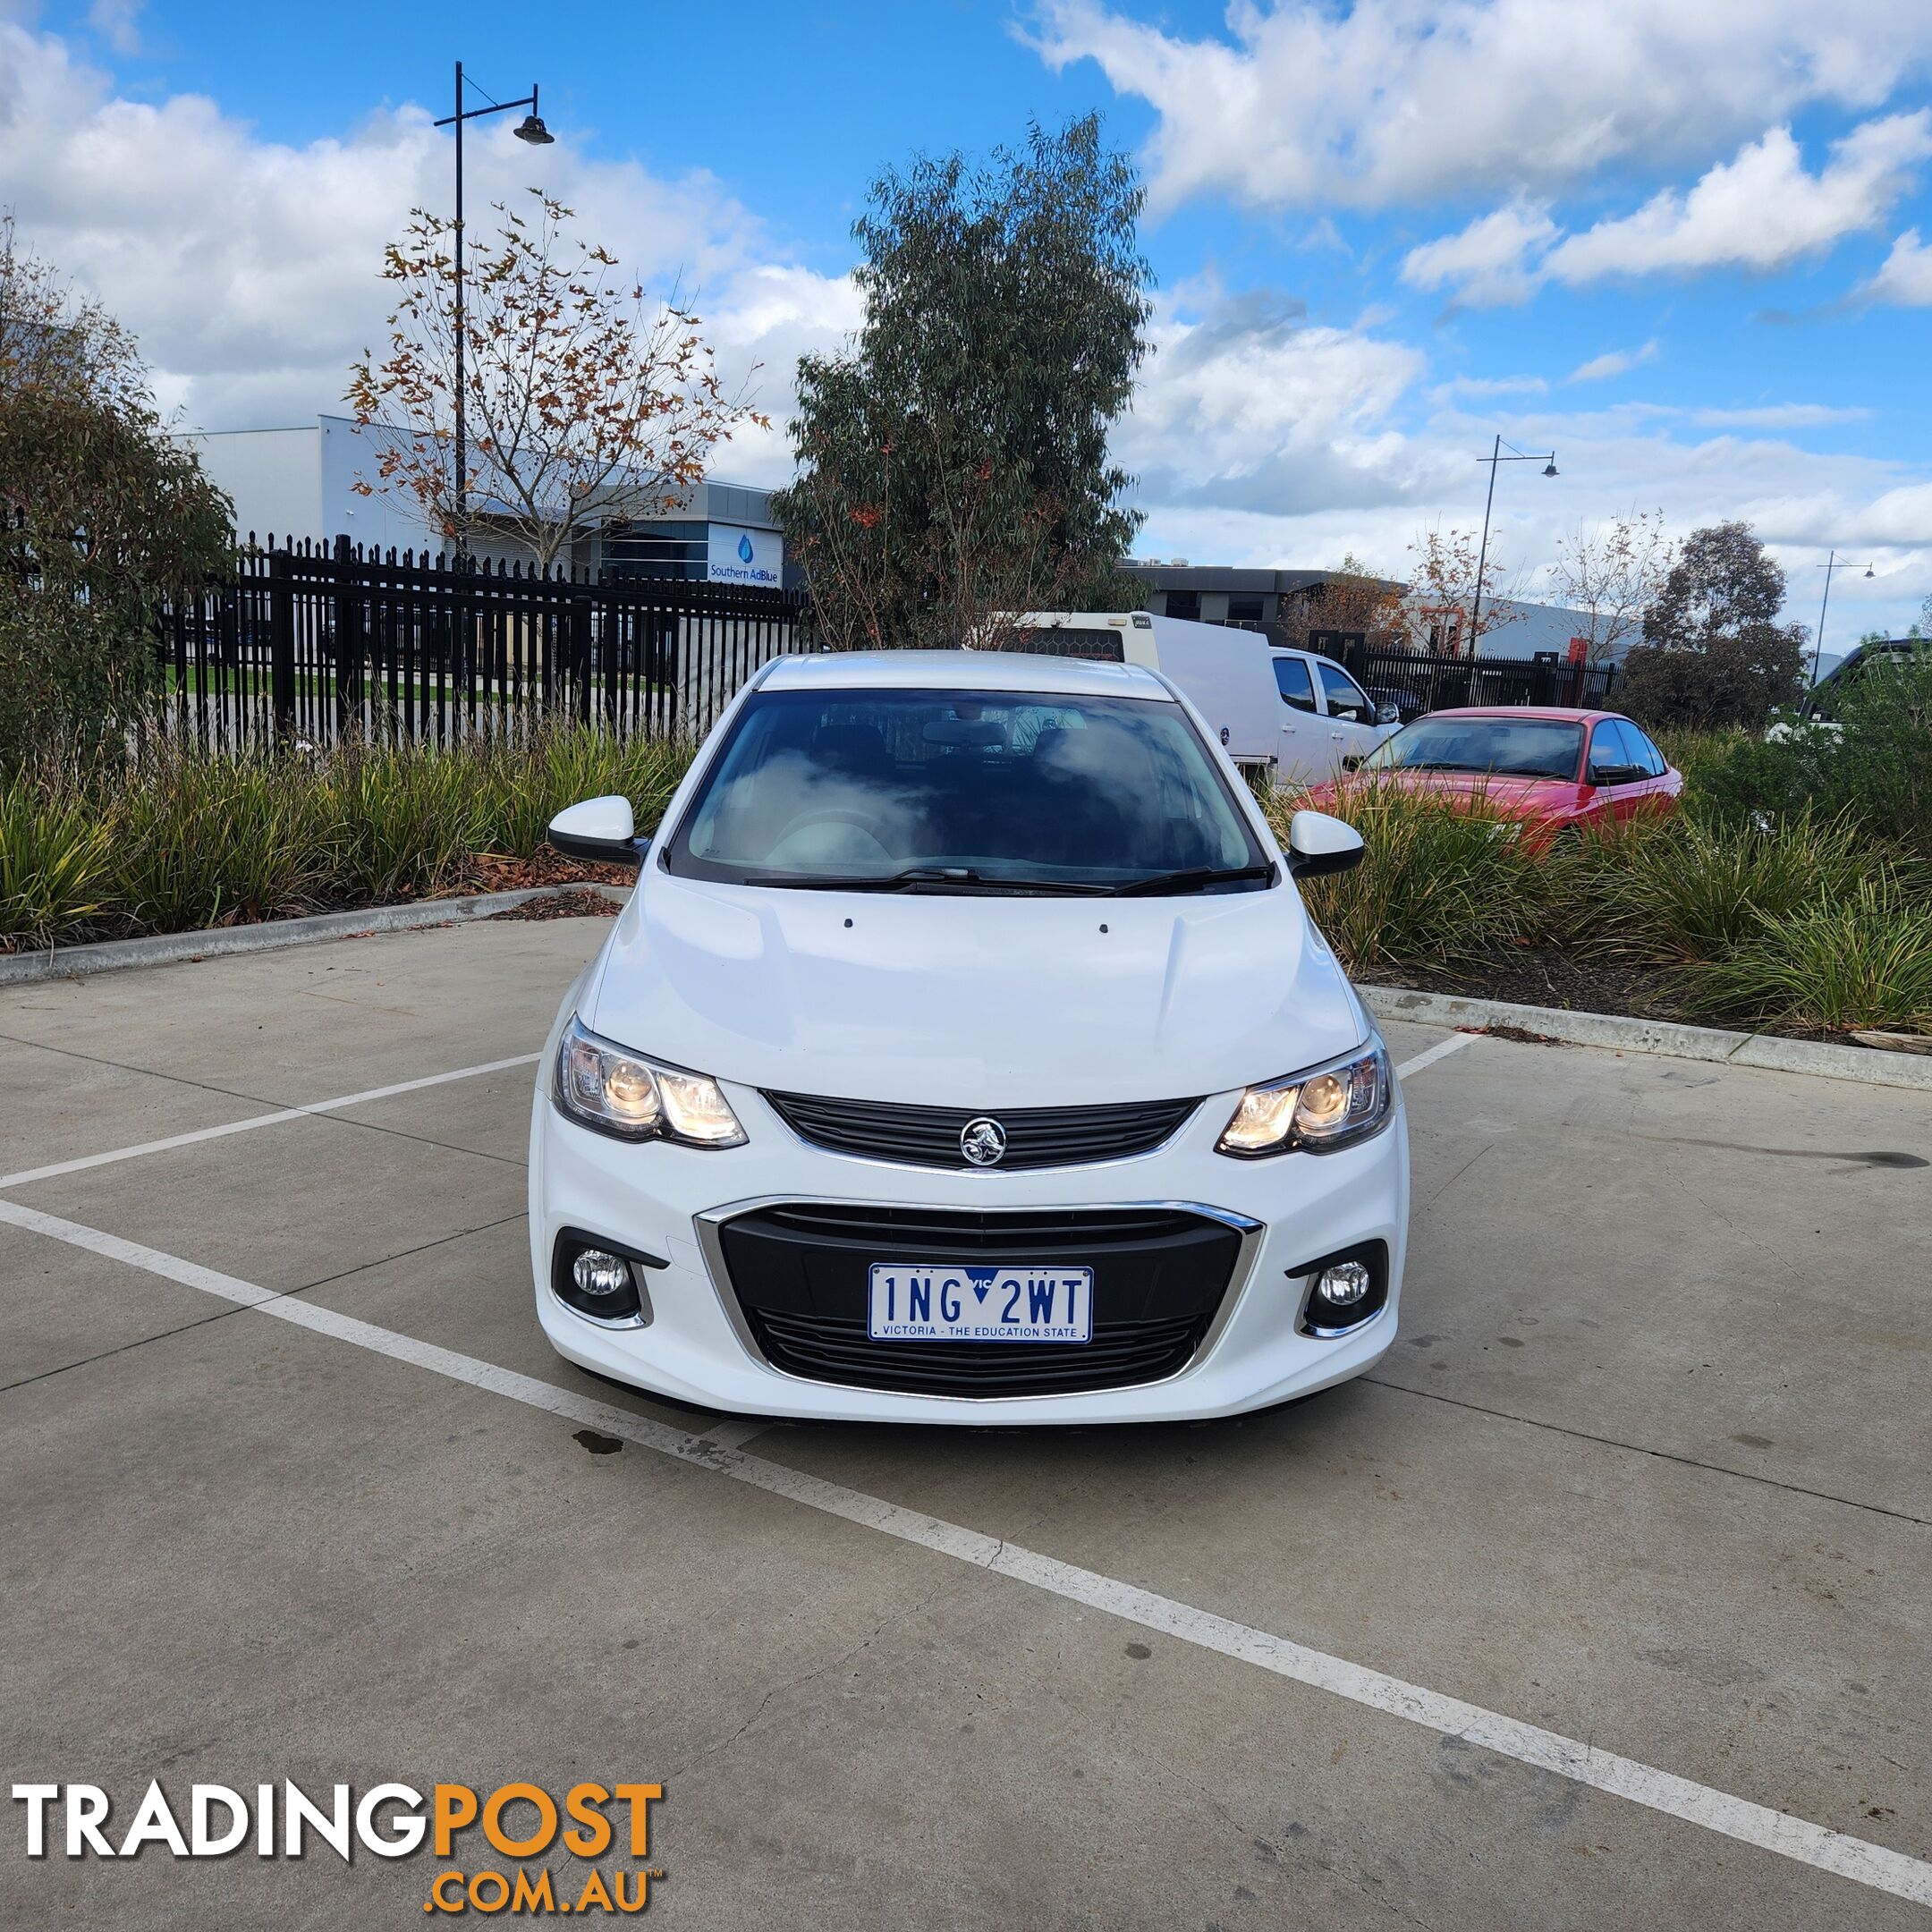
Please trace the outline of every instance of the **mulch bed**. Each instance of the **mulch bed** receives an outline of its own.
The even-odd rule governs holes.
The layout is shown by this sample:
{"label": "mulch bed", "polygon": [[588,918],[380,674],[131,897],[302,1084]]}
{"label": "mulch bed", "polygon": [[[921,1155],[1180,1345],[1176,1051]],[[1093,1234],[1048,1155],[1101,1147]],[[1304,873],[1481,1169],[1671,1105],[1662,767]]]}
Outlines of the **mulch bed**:
{"label": "mulch bed", "polygon": [[527,859],[496,853],[475,854],[471,859],[463,891],[499,892],[555,885],[603,884],[629,888],[635,881],[636,869],[615,864],[585,863],[545,846]]}
{"label": "mulch bed", "polygon": [[487,916],[487,920],[545,920],[587,917],[614,918],[621,910],[619,904],[601,893],[587,888],[570,889],[554,897],[533,900]]}
{"label": "mulch bed", "polygon": [[1607,956],[1579,955],[1555,949],[1509,948],[1458,970],[1426,966],[1379,964],[1359,974],[1364,981],[1454,996],[1768,1034],[1805,1040],[1855,1045],[1847,1034],[1783,1021],[1744,1022],[1692,1009],[1669,970],[1632,964]]}

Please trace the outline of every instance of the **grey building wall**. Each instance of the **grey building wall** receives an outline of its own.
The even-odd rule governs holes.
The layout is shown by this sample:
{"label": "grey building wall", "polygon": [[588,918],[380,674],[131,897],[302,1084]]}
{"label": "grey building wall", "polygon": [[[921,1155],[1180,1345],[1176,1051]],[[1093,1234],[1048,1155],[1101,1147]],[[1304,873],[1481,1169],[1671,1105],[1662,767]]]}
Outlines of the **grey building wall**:
{"label": "grey building wall", "polygon": [[1262,569],[1169,564],[1131,559],[1122,567],[1145,587],[1144,607],[1156,614],[1194,618],[1207,622],[1267,624],[1280,620],[1284,604],[1319,589],[1333,572],[1309,569]]}
{"label": "grey building wall", "polygon": [[[404,432],[325,412],[310,426],[220,432],[182,432],[181,439],[194,447],[205,470],[231,497],[238,536],[332,541],[339,535],[373,549],[433,555],[445,548],[441,536],[406,494],[380,487],[383,445]],[[694,487],[660,518],[637,523],[608,543],[601,534],[578,539],[569,561],[572,568],[590,572],[618,564],[640,574],[705,578],[713,528],[752,533],[762,565],[768,561],[791,582],[797,572],[783,563],[782,538],[764,488],[707,480]],[[471,540],[472,554],[492,564],[528,563],[530,555],[521,543],[480,532]],[[358,491],[359,480],[372,485],[372,495]]]}

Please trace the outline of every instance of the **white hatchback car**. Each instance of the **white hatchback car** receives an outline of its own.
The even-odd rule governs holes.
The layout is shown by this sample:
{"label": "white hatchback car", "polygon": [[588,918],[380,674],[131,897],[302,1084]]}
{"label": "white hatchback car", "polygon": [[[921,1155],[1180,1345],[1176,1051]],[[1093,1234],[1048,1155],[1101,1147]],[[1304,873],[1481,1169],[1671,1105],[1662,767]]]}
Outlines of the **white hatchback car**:
{"label": "white hatchback car", "polygon": [[1359,859],[1359,835],[1332,818],[1298,813],[1284,858],[1250,794],[1174,684],[1149,669],[1009,654],[892,653],[780,659],[753,678],[719,722],[647,845],[622,798],[594,799],[558,815],[550,836],[566,852],[640,862],[638,887],[600,953],[568,992],[543,1058],[532,1121],[529,1224],[539,1320],[561,1355],[598,1373],[690,1402],[751,1414],[968,1424],[1088,1423],[1222,1416],[1278,1402],[1360,1374],[1394,1341],[1409,1205],[1402,1104],[1384,1046],[1292,881]]}

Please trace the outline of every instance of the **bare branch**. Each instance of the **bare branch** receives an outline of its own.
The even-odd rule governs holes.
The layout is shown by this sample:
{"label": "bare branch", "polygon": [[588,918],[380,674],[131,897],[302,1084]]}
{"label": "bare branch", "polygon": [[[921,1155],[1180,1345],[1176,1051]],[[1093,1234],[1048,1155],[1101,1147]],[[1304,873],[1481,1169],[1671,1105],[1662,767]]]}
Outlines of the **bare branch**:
{"label": "bare branch", "polygon": [[386,250],[384,275],[400,287],[387,356],[378,363],[369,351],[352,368],[347,396],[360,426],[388,425],[400,433],[379,443],[376,475],[358,479],[363,494],[384,490],[410,501],[448,541],[513,537],[547,574],[574,538],[606,524],[665,513],[702,479],[713,445],[742,425],[769,426],[741,392],[725,395],[697,320],[674,291],[661,301],[620,275],[616,257],[573,233],[572,210],[538,192],[529,216],[496,204],[499,233],[465,261],[463,338],[469,452],[460,500],[453,472],[456,321],[452,224],[417,209],[402,241]]}

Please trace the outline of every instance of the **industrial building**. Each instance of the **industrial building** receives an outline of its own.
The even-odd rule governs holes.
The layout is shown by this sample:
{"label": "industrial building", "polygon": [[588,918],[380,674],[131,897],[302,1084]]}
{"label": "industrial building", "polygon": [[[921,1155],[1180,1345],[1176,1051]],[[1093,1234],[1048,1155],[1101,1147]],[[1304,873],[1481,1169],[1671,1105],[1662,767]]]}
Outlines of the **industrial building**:
{"label": "industrial building", "polygon": [[[383,439],[402,434],[380,425],[360,426],[352,419],[322,414],[313,423],[280,428],[182,432],[180,438],[194,447],[206,473],[231,496],[238,536],[332,541],[343,534],[363,547],[432,555],[445,547],[411,496],[379,487],[365,496],[357,484],[378,485]],[[708,480],[693,487],[657,518],[614,521],[575,540],[568,553],[569,567],[577,572],[741,584],[776,589],[790,584],[782,535],[770,513],[768,490]],[[526,562],[529,551],[512,537],[484,532],[470,538],[470,552],[491,564]]]}

